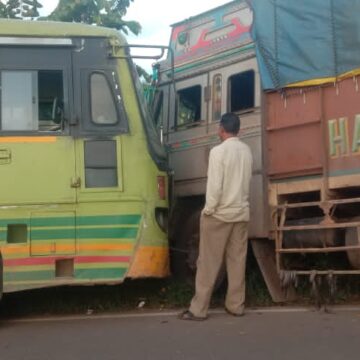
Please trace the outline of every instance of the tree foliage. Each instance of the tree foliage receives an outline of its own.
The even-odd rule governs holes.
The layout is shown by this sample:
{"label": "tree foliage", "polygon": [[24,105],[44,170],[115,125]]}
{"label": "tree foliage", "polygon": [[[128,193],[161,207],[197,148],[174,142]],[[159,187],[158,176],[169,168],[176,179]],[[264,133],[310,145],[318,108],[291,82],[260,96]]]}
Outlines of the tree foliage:
{"label": "tree foliage", "polygon": [[39,9],[42,8],[42,4],[36,0],[9,0],[5,2],[3,1],[0,2],[0,17],[4,18],[19,19],[31,19],[39,17]]}
{"label": "tree foliage", "polygon": [[139,23],[135,21],[126,21],[122,19],[126,14],[128,8],[133,0],[60,0],[58,6],[48,18],[50,20],[70,22],[78,22],[90,24],[94,24],[107,27],[115,28],[122,31],[127,34],[129,30],[136,35],[140,33],[141,27]]}
{"label": "tree foliage", "polygon": [[[32,19],[36,18],[40,20],[50,20],[68,22],[77,22],[98,25],[117,29],[123,31],[126,35],[130,31],[137,36],[141,30],[141,25],[136,21],[126,21],[122,19],[126,14],[129,7],[134,0],[60,0],[54,11],[47,17],[43,17],[39,18],[39,9],[43,7],[39,0],[0,0],[0,18],[25,19]],[[145,70],[137,65],[138,74],[148,82],[152,81]]]}

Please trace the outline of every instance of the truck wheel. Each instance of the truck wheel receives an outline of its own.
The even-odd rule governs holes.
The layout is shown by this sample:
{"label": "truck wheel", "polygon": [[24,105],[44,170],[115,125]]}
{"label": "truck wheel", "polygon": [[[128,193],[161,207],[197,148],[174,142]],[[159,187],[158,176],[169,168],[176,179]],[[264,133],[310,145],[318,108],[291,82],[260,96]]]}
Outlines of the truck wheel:
{"label": "truck wheel", "polygon": [[[346,230],[345,241],[346,246],[353,246],[360,245],[360,241],[358,232],[357,228],[349,228]],[[360,270],[360,250],[348,250],[347,252],[347,256],[350,264],[352,268],[359,270]]]}
{"label": "truck wheel", "polygon": [[[174,276],[194,286],[197,266],[196,266],[199,253],[200,225],[201,208],[197,208],[188,214],[187,219],[183,218],[183,223],[178,225],[178,232],[173,250],[173,255],[172,269]],[[222,266],[217,280],[214,287],[215,290],[219,288],[223,282],[226,276],[225,266]]]}
{"label": "truck wheel", "polygon": [[175,207],[175,210],[170,218],[169,227],[169,234],[170,256],[170,265],[171,273],[176,280],[185,281],[187,276],[187,253],[186,242],[183,241],[184,237],[183,233],[184,231],[184,224],[188,220],[189,208],[186,203],[184,204],[182,203]]}
{"label": "truck wheel", "polygon": [[184,238],[183,240],[186,244],[186,248],[188,253],[186,261],[187,261],[188,274],[189,280],[193,283],[195,278],[197,266],[197,261],[199,254],[200,229],[200,221],[201,211],[202,210],[198,209],[192,213],[185,224],[184,229],[184,234],[183,232]]}

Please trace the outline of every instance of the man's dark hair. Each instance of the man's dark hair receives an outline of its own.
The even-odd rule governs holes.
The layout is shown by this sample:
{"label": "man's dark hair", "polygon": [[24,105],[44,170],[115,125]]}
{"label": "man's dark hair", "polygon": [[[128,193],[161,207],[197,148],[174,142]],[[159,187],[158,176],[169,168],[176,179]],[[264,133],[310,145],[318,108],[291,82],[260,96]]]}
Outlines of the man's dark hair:
{"label": "man's dark hair", "polygon": [[238,116],[236,114],[232,113],[226,113],[222,115],[220,122],[220,124],[227,133],[230,133],[236,135],[239,133],[240,127],[240,120]]}

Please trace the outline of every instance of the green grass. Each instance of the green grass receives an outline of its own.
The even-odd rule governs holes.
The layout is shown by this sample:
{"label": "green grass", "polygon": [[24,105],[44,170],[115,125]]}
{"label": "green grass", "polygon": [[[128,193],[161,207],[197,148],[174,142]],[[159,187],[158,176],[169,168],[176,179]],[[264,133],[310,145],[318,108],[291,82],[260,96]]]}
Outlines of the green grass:
{"label": "green grass", "polygon": [[[18,317],[56,315],[105,313],[131,311],[158,310],[187,308],[193,295],[193,288],[188,284],[171,279],[164,279],[127,280],[123,284],[115,286],[61,287],[26,291],[4,295],[0,308],[0,317]],[[275,305],[268,294],[266,287],[255,260],[250,251],[247,264],[246,291],[246,306],[250,307],[271,306]],[[344,277],[337,278],[337,289],[334,300],[336,304],[360,303],[360,284],[359,277]],[[315,300],[311,293],[311,288],[308,277],[299,278],[297,305],[309,305],[314,306]],[[214,294],[212,300],[212,307],[222,307],[226,291],[226,281]],[[323,297],[327,298],[327,287],[324,282]],[[144,305],[139,308],[140,302]]]}
{"label": "green grass", "polygon": [[127,280],[123,284],[114,286],[68,287],[67,286],[5,294],[0,306],[0,317],[18,317],[44,315],[53,315],[99,313],[129,311],[139,311],[139,304],[144,303],[141,309],[146,310],[153,310],[170,309],[186,307],[189,303],[193,294],[193,288],[187,284],[178,282],[171,279],[148,279],[144,280]]}

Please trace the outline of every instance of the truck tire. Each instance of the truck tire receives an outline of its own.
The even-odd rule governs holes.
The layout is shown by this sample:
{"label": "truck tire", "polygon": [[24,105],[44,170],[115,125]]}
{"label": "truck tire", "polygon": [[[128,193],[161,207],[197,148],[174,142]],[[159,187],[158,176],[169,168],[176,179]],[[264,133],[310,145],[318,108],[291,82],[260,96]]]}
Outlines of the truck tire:
{"label": "truck tire", "polygon": [[188,273],[187,268],[187,251],[186,244],[183,240],[185,237],[183,233],[184,231],[184,223],[186,223],[188,216],[189,209],[186,203],[181,202],[174,208],[169,222],[169,234],[170,256],[170,267],[172,276],[177,280],[181,281],[185,281]]}
{"label": "truck tire", "polygon": [[[346,246],[353,246],[360,245],[360,241],[358,237],[358,232],[357,228],[349,228],[346,230],[345,241]],[[360,270],[360,250],[348,250],[347,252],[347,256],[350,264],[353,269]]]}
{"label": "truck tire", "polygon": [[[178,229],[176,239],[172,252],[172,271],[175,277],[193,286],[194,286],[197,267],[197,260],[199,253],[200,227],[200,219],[202,207],[200,207],[188,212],[186,217],[183,217],[182,222],[179,223],[177,227]],[[223,264],[213,290],[218,289],[222,284],[226,276],[225,266]]]}

